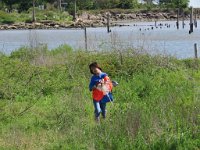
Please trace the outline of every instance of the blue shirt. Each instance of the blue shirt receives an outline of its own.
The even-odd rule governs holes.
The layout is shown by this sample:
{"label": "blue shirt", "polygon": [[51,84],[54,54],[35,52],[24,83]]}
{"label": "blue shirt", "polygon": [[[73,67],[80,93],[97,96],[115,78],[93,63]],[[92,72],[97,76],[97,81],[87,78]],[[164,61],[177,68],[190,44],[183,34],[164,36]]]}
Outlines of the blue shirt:
{"label": "blue shirt", "polygon": [[89,86],[89,90],[92,91],[92,88],[100,82],[100,80],[102,80],[105,76],[106,78],[107,74],[103,72],[99,75],[93,75],[90,82]]}
{"label": "blue shirt", "polygon": [[[99,75],[93,75],[91,78],[91,80],[89,86],[89,90],[92,91],[92,88],[100,82],[100,80],[101,80],[107,76],[107,74],[103,72]],[[111,92],[108,93],[108,94],[104,96],[101,100],[102,103],[104,103],[108,102],[113,101],[113,97]]]}

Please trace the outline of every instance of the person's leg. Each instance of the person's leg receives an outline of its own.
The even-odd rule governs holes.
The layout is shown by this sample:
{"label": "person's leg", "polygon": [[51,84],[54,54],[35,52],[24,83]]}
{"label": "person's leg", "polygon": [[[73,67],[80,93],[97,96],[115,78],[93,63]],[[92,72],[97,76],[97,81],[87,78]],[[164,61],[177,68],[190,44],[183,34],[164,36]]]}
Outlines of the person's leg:
{"label": "person's leg", "polygon": [[100,103],[101,112],[104,119],[106,118],[106,103]]}
{"label": "person's leg", "polygon": [[95,111],[94,110],[95,115],[95,119],[98,121],[99,120],[99,116],[102,110],[101,111],[100,103],[96,101],[93,100],[94,107]]}

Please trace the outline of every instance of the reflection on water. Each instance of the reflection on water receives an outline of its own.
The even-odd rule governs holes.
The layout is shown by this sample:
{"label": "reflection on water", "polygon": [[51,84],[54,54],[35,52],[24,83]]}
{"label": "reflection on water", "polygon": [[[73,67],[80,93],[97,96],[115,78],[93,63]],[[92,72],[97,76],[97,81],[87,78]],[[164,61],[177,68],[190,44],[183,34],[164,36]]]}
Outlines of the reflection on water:
{"label": "reflection on water", "polygon": [[[199,28],[194,28],[194,32],[192,34],[188,34],[189,28],[189,22],[185,21],[186,25],[183,30],[181,25],[178,31],[175,25],[175,21],[167,21],[165,22],[157,22],[157,26],[155,26],[155,22],[126,23],[123,24],[124,26],[111,28],[112,32],[108,34],[107,29],[102,27],[96,28],[87,28],[87,40],[88,50],[107,50],[114,49],[121,50],[129,48],[133,48],[142,50],[148,52],[153,53],[167,54],[175,56],[179,58],[186,58],[194,56],[194,43],[200,43],[200,32]],[[0,31],[0,51],[9,54],[14,50],[22,46],[36,46],[40,44],[47,44],[49,49],[55,48],[62,44],[67,44],[71,46],[75,49],[84,49],[85,47],[84,30],[80,29],[65,29],[61,30],[20,30]],[[162,26],[159,24],[162,23]]]}

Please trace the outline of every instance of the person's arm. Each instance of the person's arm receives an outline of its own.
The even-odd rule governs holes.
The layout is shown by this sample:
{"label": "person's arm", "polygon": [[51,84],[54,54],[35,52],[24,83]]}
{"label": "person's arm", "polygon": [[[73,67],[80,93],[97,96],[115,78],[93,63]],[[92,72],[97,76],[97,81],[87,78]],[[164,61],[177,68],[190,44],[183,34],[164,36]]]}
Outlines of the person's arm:
{"label": "person's arm", "polygon": [[89,85],[89,90],[92,91],[95,87],[95,83],[92,79],[92,77]]}

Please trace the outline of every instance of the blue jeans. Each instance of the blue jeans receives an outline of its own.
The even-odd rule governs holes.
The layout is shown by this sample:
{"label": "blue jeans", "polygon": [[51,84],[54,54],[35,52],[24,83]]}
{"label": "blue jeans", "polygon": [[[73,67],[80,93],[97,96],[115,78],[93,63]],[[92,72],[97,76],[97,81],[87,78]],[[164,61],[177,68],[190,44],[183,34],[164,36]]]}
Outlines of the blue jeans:
{"label": "blue jeans", "polygon": [[95,112],[94,110],[95,116],[96,118],[100,116],[100,113],[102,113],[102,115],[105,119],[106,115],[106,103],[104,103],[100,102],[102,101],[98,102],[94,100],[93,101],[94,106]]}

